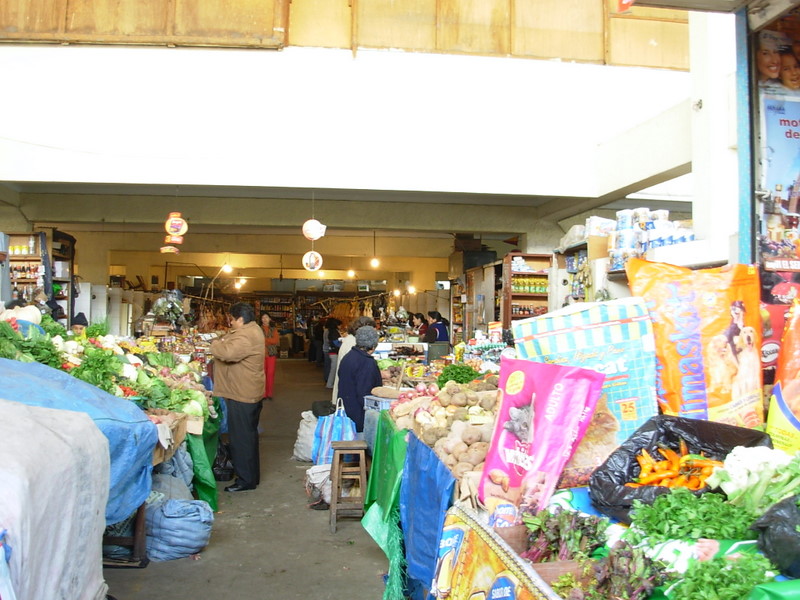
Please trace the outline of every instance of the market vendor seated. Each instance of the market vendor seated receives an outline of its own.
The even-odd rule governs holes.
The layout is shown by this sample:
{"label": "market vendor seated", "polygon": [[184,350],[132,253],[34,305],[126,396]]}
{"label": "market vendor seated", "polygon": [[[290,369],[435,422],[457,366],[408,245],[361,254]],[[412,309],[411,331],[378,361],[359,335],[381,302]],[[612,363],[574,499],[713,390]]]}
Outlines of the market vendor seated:
{"label": "market vendor seated", "polygon": [[77,338],[82,338],[86,337],[85,331],[88,326],[88,322],[86,317],[84,313],[80,312],[73,317],[71,321],[71,329],[70,334]]}

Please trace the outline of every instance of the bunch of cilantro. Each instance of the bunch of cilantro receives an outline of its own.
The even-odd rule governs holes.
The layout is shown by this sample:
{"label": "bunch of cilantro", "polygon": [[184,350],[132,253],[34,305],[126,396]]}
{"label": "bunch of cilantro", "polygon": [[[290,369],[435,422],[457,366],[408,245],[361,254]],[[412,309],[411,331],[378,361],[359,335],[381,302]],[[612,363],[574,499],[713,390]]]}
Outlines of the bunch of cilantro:
{"label": "bunch of cilantro", "polygon": [[775,568],[766,557],[755,554],[743,554],[735,558],[717,557],[707,561],[692,563],[679,582],[668,591],[670,597],[686,600],[740,600],[748,597],[756,586],[774,579]]}
{"label": "bunch of cilantro", "polygon": [[631,534],[635,540],[637,532],[651,543],[656,543],[668,540],[695,540],[700,538],[742,540],[756,538],[756,533],[750,529],[755,517],[746,508],[727,503],[722,495],[710,492],[696,495],[686,488],[674,488],[669,493],[658,496],[651,505],[635,499],[631,516]]}

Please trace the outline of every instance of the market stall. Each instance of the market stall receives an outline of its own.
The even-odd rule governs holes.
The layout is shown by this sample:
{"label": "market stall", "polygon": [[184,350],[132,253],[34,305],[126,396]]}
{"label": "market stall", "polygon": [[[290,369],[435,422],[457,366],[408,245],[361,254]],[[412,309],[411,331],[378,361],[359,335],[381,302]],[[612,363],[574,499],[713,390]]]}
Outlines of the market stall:
{"label": "market stall", "polygon": [[[486,340],[470,340],[457,350],[451,374],[471,368],[470,383],[438,382],[440,390],[372,390],[386,395],[382,402],[368,397],[366,406],[381,410],[375,437],[376,458],[368,486],[384,490],[384,504],[362,521],[391,559],[385,598],[393,598],[400,584],[409,598],[494,597],[564,598],[593,593],[600,597],[687,598],[712,584],[728,599],[798,598],[800,583],[792,579],[800,562],[800,506],[800,456],[793,454],[800,431],[786,415],[787,402],[778,395],[782,426],[769,425],[761,406],[760,364],[745,361],[759,319],[755,271],[746,267],[696,272],[632,261],[631,283],[641,296],[620,301],[589,304],[514,322],[515,358]],[[784,353],[777,370],[784,385],[798,375],[797,340],[800,306],[797,302],[784,334]],[[718,363],[732,347],[739,355],[738,370],[722,383]],[[402,466],[399,453],[386,480],[384,452],[392,444],[402,444]],[[474,389],[488,382],[493,353],[500,354],[494,391]],[[481,418],[491,424],[487,441],[481,441]],[[404,553],[398,556],[397,528],[403,533]],[[741,580],[727,578],[732,559]],[[429,550],[432,538],[440,539],[434,558]],[[397,511],[390,500],[396,489]]]}

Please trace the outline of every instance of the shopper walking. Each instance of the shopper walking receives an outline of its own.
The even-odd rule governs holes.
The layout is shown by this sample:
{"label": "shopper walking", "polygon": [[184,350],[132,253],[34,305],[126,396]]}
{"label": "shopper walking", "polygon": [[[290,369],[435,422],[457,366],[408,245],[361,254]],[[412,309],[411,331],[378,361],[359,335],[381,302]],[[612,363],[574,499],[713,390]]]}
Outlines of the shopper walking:
{"label": "shopper walking", "polygon": [[210,345],[210,351],[213,356],[214,393],[223,399],[227,408],[229,437],[232,461],[237,478],[225,491],[236,492],[255,489],[260,482],[258,426],[265,386],[265,346],[264,333],[255,321],[255,311],[252,305],[240,301],[229,308],[230,331],[220,338],[213,340]]}
{"label": "shopper walking", "polygon": [[265,356],[264,360],[265,386],[263,398],[269,401],[272,401],[275,371],[277,359],[280,336],[277,328],[272,325],[271,318],[268,313],[262,313],[261,318],[261,327],[265,337]]}

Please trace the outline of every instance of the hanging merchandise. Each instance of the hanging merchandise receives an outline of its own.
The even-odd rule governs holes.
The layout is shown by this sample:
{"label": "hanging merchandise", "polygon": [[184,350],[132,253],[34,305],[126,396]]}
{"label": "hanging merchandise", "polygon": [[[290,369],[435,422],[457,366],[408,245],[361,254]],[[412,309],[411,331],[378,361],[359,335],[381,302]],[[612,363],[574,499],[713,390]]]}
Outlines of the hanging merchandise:
{"label": "hanging merchandise", "polygon": [[181,216],[181,212],[170,212],[165,223],[165,230],[167,234],[174,236],[183,236],[188,230],[188,224]]}

